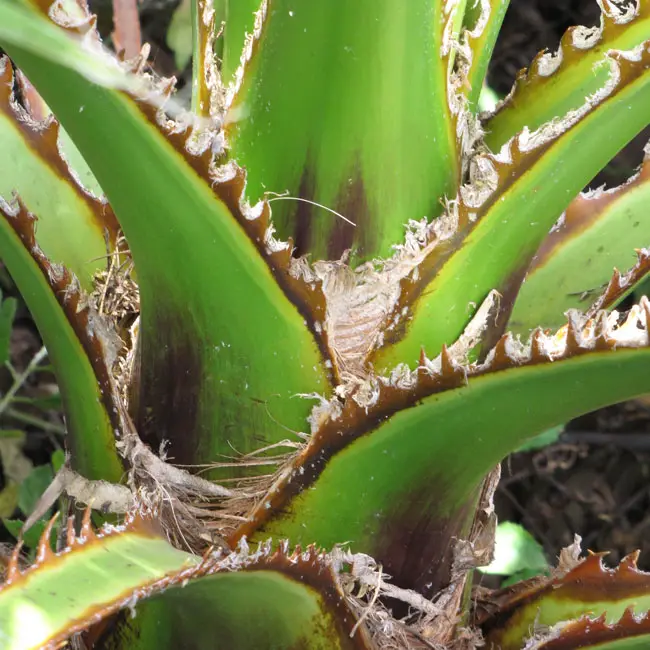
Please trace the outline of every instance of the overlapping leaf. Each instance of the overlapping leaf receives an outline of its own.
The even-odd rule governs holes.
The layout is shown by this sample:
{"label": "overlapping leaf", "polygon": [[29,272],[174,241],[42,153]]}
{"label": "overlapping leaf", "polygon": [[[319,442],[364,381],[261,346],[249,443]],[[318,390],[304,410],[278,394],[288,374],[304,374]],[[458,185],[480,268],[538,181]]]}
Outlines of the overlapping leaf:
{"label": "overlapping leaf", "polygon": [[537,56],[528,69],[520,72],[511,93],[499,111],[485,122],[486,142],[495,153],[510,139],[526,127],[533,132],[544,124],[581,107],[589,97],[597,93],[611,72],[611,63],[608,59],[608,51],[613,50],[631,50],[650,38],[650,6],[645,2],[614,3],[609,0],[604,0],[600,5],[603,9],[600,28],[573,27],[566,32],[556,53],[542,52]]}
{"label": "overlapping leaf", "polygon": [[[308,400],[295,398],[296,394],[328,391],[324,358],[315,339],[325,313],[318,286],[302,280],[290,264],[290,249],[274,240],[268,223],[269,207],[261,204],[253,210],[241,201],[244,174],[233,166],[215,171],[210,165],[215,128],[204,122],[194,123],[194,130],[181,120],[171,123],[152,106],[165,98],[143,77],[128,74],[90,39],[78,40],[73,30],[64,31],[13,5],[0,5],[0,41],[25,71],[63,123],[106,192],[128,240],[138,274],[141,298],[139,430],[153,443],[171,440],[170,452],[179,463],[252,451],[286,437],[286,428],[301,430],[311,406]],[[167,110],[174,111],[173,99]]]}
{"label": "overlapping leaf", "polygon": [[78,538],[75,534],[72,517],[68,522],[66,548],[55,556],[49,548],[49,526],[40,541],[34,565],[19,571],[17,549],[10,563],[5,583],[0,588],[0,649],[17,650],[57,647],[75,632],[85,630],[123,608],[127,608],[126,616],[89,633],[104,648],[171,648],[189,647],[206,650],[214,648],[365,648],[370,647],[363,627],[351,635],[356,619],[348,607],[327,557],[312,550],[290,554],[284,548],[273,554],[268,545],[253,553],[209,553],[203,558],[175,549],[154,531],[152,520],[136,519],[119,528],[110,527],[98,535],[91,530],[88,510]]}
{"label": "overlapping leaf", "polygon": [[[422,346],[427,350],[438,349],[443,344],[451,344],[460,334],[469,318],[493,288],[501,293],[500,311],[484,346],[486,351],[504,330],[519,288],[533,256],[555,222],[577,194],[620,148],[649,123],[650,117],[646,108],[650,98],[650,45],[649,41],[634,50],[626,52],[607,52],[611,76],[608,83],[580,109],[533,132],[526,129],[506,144],[499,155],[478,155],[473,162],[473,182],[461,189],[457,204],[450,204],[447,217],[431,227],[427,256],[414,273],[402,282],[402,294],[388,322],[389,330],[385,347],[377,352],[372,360],[377,368],[386,369],[400,362],[415,363]],[[626,120],[617,120],[623,109]],[[610,128],[616,119],[617,129]]]}
{"label": "overlapping leaf", "polygon": [[35,218],[21,205],[10,205],[0,202],[0,257],[12,274],[33,317],[40,330],[50,358],[54,366],[66,414],[67,444],[72,454],[74,466],[88,478],[118,482],[122,479],[123,467],[115,448],[114,430],[116,422],[110,421],[113,409],[111,382],[111,362],[115,359],[116,348],[102,319],[91,309],[75,278],[61,266],[51,263],[37,245],[34,232]]}
{"label": "overlapping leaf", "polygon": [[[586,310],[600,293],[611,277],[614,268],[625,270],[632,266],[635,248],[650,245],[650,161],[646,160],[636,176],[623,186],[612,190],[593,192],[581,195],[570,204],[565,214],[546,239],[534,259],[515,303],[509,325],[510,330],[525,333],[536,326],[555,327],[562,323],[564,313],[571,308]],[[647,252],[640,251],[636,265],[623,283],[620,272],[613,281],[617,286],[616,298],[610,294],[606,307],[612,307],[641,280],[650,269]]]}
{"label": "overlapping leaf", "polygon": [[411,375],[402,368],[389,379],[365,386],[342,407],[332,404],[329,414],[321,414],[309,446],[278,481],[272,490],[232,538],[245,535],[287,537],[303,543],[310,539],[324,546],[348,539],[353,548],[375,556],[399,584],[432,594],[447,584],[454,550],[448,541],[453,537],[464,538],[482,478],[507,454],[538,433],[575,416],[650,390],[648,324],[650,320],[650,306],[647,301],[631,311],[622,327],[617,328],[618,314],[603,314],[582,326],[574,318],[558,334],[548,337],[537,330],[527,348],[508,335],[502,338],[483,364],[461,365],[447,349],[434,362],[422,357],[419,370]]}
{"label": "overlapping leaf", "polygon": [[[298,4],[290,0],[275,0],[263,3],[256,20],[253,39],[243,57],[246,64],[229,93],[228,136],[231,157],[248,169],[247,197],[256,201],[267,192],[285,193],[298,199],[274,202],[274,219],[282,236],[293,236],[300,253],[311,252],[316,259],[337,259],[351,247],[359,260],[388,255],[393,244],[403,239],[404,225],[413,219],[440,215],[442,197],[456,193],[460,173],[456,139],[456,122],[447,101],[447,73],[454,29],[460,27],[463,3],[428,0],[418,2],[359,0],[352,3],[345,0]],[[229,2],[226,18],[226,50],[229,46],[228,18],[234,10],[240,20],[250,9],[250,2],[235,10],[236,2]]]}
{"label": "overlapping leaf", "polygon": [[[645,617],[650,607],[650,575],[639,570],[636,565],[638,553],[627,557],[614,569],[605,568],[602,555],[590,555],[561,577],[536,579],[509,587],[486,597],[479,608],[488,647],[501,650],[518,650],[523,647],[556,648],[568,648],[570,638],[584,647],[601,647],[601,642],[642,635],[646,642],[650,631]],[[539,645],[526,645],[538,634],[545,641]],[[554,630],[546,636],[545,631],[554,626]],[[639,619],[635,621],[633,613],[639,614]]]}
{"label": "overlapping leaf", "polygon": [[467,67],[463,72],[465,79],[465,85],[469,106],[473,111],[477,111],[479,97],[486,79],[488,67],[497,38],[510,0],[476,0],[468,3],[464,18],[464,50],[461,55],[465,57]]}
{"label": "overlapping leaf", "polygon": [[3,154],[0,160],[0,195],[10,201],[13,192],[18,192],[28,209],[40,216],[37,235],[39,245],[52,261],[64,264],[78,278],[84,290],[91,290],[93,273],[106,268],[106,256],[115,242],[117,223],[109,206],[81,187],[59,151],[59,125],[51,118],[43,123],[37,123],[17,103],[13,97],[14,77],[9,59],[3,57],[0,61],[0,148]]}

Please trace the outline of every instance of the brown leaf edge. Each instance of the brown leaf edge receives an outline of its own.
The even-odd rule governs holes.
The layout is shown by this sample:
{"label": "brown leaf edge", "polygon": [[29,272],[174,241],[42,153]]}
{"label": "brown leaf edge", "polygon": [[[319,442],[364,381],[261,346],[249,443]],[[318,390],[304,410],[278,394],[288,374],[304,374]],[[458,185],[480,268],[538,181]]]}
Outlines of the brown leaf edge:
{"label": "brown leaf edge", "polygon": [[[209,117],[189,114],[179,110],[172,100],[176,79],[154,79],[150,73],[144,74],[150,47],[144,46],[139,57],[122,63],[125,73],[135,75],[142,83],[138,94],[127,94],[140,111],[211,190],[216,199],[223,203],[256,248],[282,290],[304,318],[332,372],[337,374],[337,364],[328,344],[326,326],[326,303],[321,280],[310,270],[306,261],[293,259],[293,241],[282,242],[274,238],[270,204],[265,200],[251,207],[245,197],[246,171],[233,162],[220,164],[223,152],[222,116],[215,114],[224,94],[216,69],[204,71],[205,91],[211,95]],[[84,18],[72,17],[64,11],[60,0],[35,0],[41,9],[60,27],[75,37],[83,36],[83,47],[97,47],[100,41],[96,26],[96,17],[84,8]],[[207,4],[204,19],[210,19]]]}
{"label": "brown leaf edge", "polygon": [[[368,650],[372,647],[365,627],[356,625],[357,619],[350,607],[335,570],[335,566],[329,554],[310,546],[304,551],[298,546],[291,552],[287,542],[282,543],[274,550],[270,541],[259,545],[252,553],[244,542],[236,551],[228,553],[212,547],[192,565],[123,593],[114,601],[98,608],[89,608],[83,618],[74,620],[64,632],[49,640],[43,648],[47,650],[57,648],[73,634],[85,631],[126,607],[131,607],[140,601],[174,586],[184,586],[188,581],[213,574],[237,571],[270,571],[277,572],[318,592],[327,608],[335,614],[334,618],[342,634],[352,637],[355,647]],[[93,530],[90,517],[91,511],[88,507],[84,512],[79,535],[75,532],[74,515],[67,519],[65,548],[55,553],[50,546],[50,536],[59,513],[51,519],[39,539],[34,562],[24,569],[20,557],[22,542],[18,543],[13,551],[6,570],[4,581],[0,586],[0,594],[7,589],[18,588],[36,572],[45,568],[49,569],[68,560],[72,554],[82,553],[92,545],[101,545],[106,539],[130,533],[152,538],[162,538],[161,528],[155,517],[149,512],[129,515],[122,526],[104,526],[98,533]]]}
{"label": "brown leaf edge", "polygon": [[[401,339],[413,314],[415,304],[423,295],[427,295],[427,288],[443,267],[462,246],[473,231],[489,214],[490,210],[499,200],[536,162],[557,140],[579,124],[598,106],[613,99],[630,84],[646,72],[650,62],[650,42],[645,42],[637,57],[632,60],[614,50],[605,55],[617,66],[619,73],[616,83],[607,85],[579,110],[572,113],[570,119],[559,125],[549,123],[532,133],[525,129],[507,142],[499,154],[483,153],[474,157],[470,166],[470,182],[462,187],[455,201],[448,201],[446,213],[428,226],[422,236],[422,259],[412,272],[401,280],[399,298],[386,320],[383,346],[395,343]],[[505,327],[518,287],[516,283],[502,300],[499,323]],[[379,352],[379,348],[370,357],[370,361]]]}
{"label": "brown leaf edge", "polygon": [[647,636],[646,644],[650,647],[650,615],[646,613],[641,615],[635,615],[632,607],[628,607],[618,621],[608,624],[604,615],[594,619],[587,616],[580,619],[556,626],[550,633],[532,641],[526,645],[525,650],[572,650],[576,648],[600,647],[608,643],[636,637]]}
{"label": "brown leaf edge", "polygon": [[13,205],[7,204],[0,200],[0,216],[8,223],[40,270],[53,293],[82,347],[94,372],[107,415],[116,430],[121,430],[121,421],[118,415],[118,401],[111,372],[122,344],[109,323],[93,308],[75,276],[63,266],[50,261],[39,246],[36,239],[35,230],[36,218],[17,197]]}
{"label": "brown leaf edge", "polygon": [[650,182],[650,155],[646,155],[637,173],[626,182],[618,187],[604,191],[600,190],[579,194],[571,203],[562,217],[553,228],[538,250],[528,271],[529,275],[546,264],[565,240],[577,237],[599,220],[604,212],[613,204],[628,193]]}
{"label": "brown leaf edge", "polygon": [[312,414],[312,435],[307,446],[280,475],[275,484],[247,516],[248,520],[231,533],[230,543],[234,544],[243,536],[249,537],[276,513],[282,510],[291,499],[314,483],[332,457],[360,437],[371,433],[379,424],[398,412],[414,406],[429,396],[466,385],[469,379],[491,373],[523,366],[531,366],[566,360],[592,352],[613,351],[619,347],[650,347],[650,301],[644,296],[622,319],[618,312],[600,312],[593,318],[587,319],[576,312],[570,313],[568,323],[553,334],[546,334],[539,328],[533,332],[526,345],[508,333],[502,336],[483,362],[466,364],[463,359],[455,357],[445,345],[436,359],[428,359],[422,351],[418,368],[414,372],[401,365],[388,377],[373,378],[361,385],[342,403],[334,399]]}
{"label": "brown leaf edge", "polygon": [[[566,573],[548,577],[536,577],[493,592],[479,592],[475,603],[474,622],[482,628],[488,642],[499,644],[500,633],[508,629],[509,621],[525,608],[533,612],[536,604],[547,598],[554,600],[570,600],[582,604],[588,615],[590,603],[617,602],[650,593],[650,574],[637,569],[638,551],[625,557],[615,569],[604,567],[603,560],[605,553],[591,554]],[[614,627],[621,625],[620,631],[627,627],[624,616]],[[601,617],[604,628],[610,627],[604,625],[605,619]],[[584,620],[580,620],[571,624],[580,623]],[[557,647],[575,647],[562,645]],[[645,631],[650,632],[650,626]]]}
{"label": "brown leaf edge", "polygon": [[[634,3],[625,3],[615,4],[610,0],[602,0],[601,7],[601,27],[589,28],[578,26],[571,27],[562,34],[557,53],[549,53],[546,49],[537,54],[528,68],[521,69],[518,73],[510,93],[499,103],[493,113],[481,116],[489,129],[489,120],[503,111],[529,101],[533,98],[544,96],[544,87],[561,71],[572,66],[584,56],[586,51],[605,49],[608,43],[616,40],[628,29],[631,22],[650,18],[650,7],[644,0]],[[581,42],[581,47],[576,46],[576,42]]]}
{"label": "brown leaf edge", "polygon": [[95,222],[106,235],[108,250],[114,249],[119,230],[119,225],[112,209],[106,201],[94,196],[83,188],[75,174],[61,154],[58,143],[59,141],[60,125],[54,117],[50,116],[39,122],[31,118],[30,114],[18,102],[14,92],[15,78],[10,60],[5,56],[0,56],[0,110],[15,126],[20,133],[25,144],[29,148],[65,183],[70,187],[81,201],[86,204]]}
{"label": "brown leaf edge", "polygon": [[621,274],[618,269],[614,269],[613,275],[604,291],[586,312],[587,317],[590,318],[602,310],[607,310],[613,307],[650,274],[650,249],[645,248],[641,249],[636,249],[637,260],[636,264],[625,273]]}

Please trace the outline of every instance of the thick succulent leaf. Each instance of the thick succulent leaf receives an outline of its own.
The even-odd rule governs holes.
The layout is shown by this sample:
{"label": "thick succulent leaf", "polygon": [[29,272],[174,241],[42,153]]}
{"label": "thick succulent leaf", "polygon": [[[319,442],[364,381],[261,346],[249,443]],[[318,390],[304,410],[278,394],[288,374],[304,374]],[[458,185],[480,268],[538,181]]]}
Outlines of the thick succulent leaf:
{"label": "thick succulent leaf", "polygon": [[596,648],[600,650],[644,650],[650,646],[650,618],[648,614],[637,616],[633,614],[632,609],[628,609],[620,620],[610,624],[607,623],[604,616],[594,620],[590,617],[584,617],[576,621],[557,625],[548,634],[544,634],[528,643],[523,650],[572,650],[576,648]]}
{"label": "thick succulent leaf", "polygon": [[[634,259],[634,248],[641,245],[648,246],[650,242],[650,160],[646,160],[637,175],[626,184],[616,189],[582,194],[571,203],[564,215],[545,240],[533,261],[515,303],[508,327],[513,331],[527,334],[534,327],[557,327],[562,323],[566,310],[573,308],[586,309],[602,291],[610,279],[614,268],[627,269]],[[650,270],[650,264],[641,258],[639,268],[625,284],[625,291],[618,291],[617,300],[625,296]],[[610,300],[608,306],[616,306],[616,301]]]}
{"label": "thick succulent leaf", "polygon": [[[351,396],[342,408],[333,404],[330,415],[323,414],[309,446],[277,482],[272,493],[253,511],[251,521],[241,526],[235,535],[275,536],[327,545],[349,539],[353,549],[375,556],[398,584],[434,593],[448,582],[453,552],[452,538],[463,536],[482,479],[504,457],[543,430],[588,411],[650,391],[648,332],[650,305],[644,300],[642,309],[634,308],[620,330],[616,325],[618,314],[613,312],[606,323],[604,312],[582,329],[573,321],[551,338],[537,331],[529,347],[522,350],[513,337],[504,337],[483,364],[460,366],[446,349],[436,361],[421,360],[421,370],[411,375],[401,370],[392,379],[362,388],[356,399]],[[642,349],[623,349],[628,345],[642,345]]]}
{"label": "thick succulent leaf", "polygon": [[[268,207],[261,205],[254,211],[239,202],[245,180],[242,171],[231,167],[211,173],[210,131],[195,132],[188,144],[189,130],[175,123],[164,136],[152,105],[132,98],[114,86],[143,90],[147,81],[127,73],[89,49],[92,40],[81,43],[73,35],[4,3],[0,7],[0,42],[23,68],[70,133],[107,194],[127,237],[138,275],[141,297],[139,428],[151,443],[171,440],[170,454],[181,464],[251,451],[286,437],[286,427],[300,431],[312,404],[294,395],[327,391],[326,373],[314,332],[324,317],[324,303],[319,288],[290,274],[290,250],[268,238]],[[49,53],[31,45],[44,34],[53,44]],[[96,86],[87,76],[111,84],[112,88]],[[151,101],[161,99],[149,88]]]}
{"label": "thick succulent leaf", "polygon": [[490,60],[510,0],[470,0],[465,11],[463,36],[465,40],[463,44],[463,53],[467,61],[467,68],[462,71],[466,79],[465,88],[470,109],[475,112],[478,110],[479,97],[484,85]]}
{"label": "thick succulent leaf", "polygon": [[128,611],[124,611],[102,636],[98,644],[107,650],[175,650],[180,647],[195,650],[231,649],[254,650],[301,648],[318,650],[365,648],[371,647],[363,627],[352,632],[356,618],[350,610],[325,558],[310,550],[306,553],[289,556],[280,551],[271,556],[266,552],[251,560],[225,558],[222,562],[223,567],[231,570],[241,564],[242,571],[218,573],[192,581],[182,588],[172,588],[138,604],[135,617]]}
{"label": "thick succulent leaf", "polygon": [[486,142],[493,151],[498,151],[504,143],[526,127],[533,131],[548,122],[580,108],[588,97],[594,94],[601,88],[609,73],[607,54],[608,50],[630,50],[650,38],[650,6],[645,1],[615,4],[609,0],[605,0],[601,5],[604,9],[601,20],[601,28],[574,27],[567,31],[562,39],[557,53],[542,52],[535,58],[528,71],[524,70],[520,72],[511,93],[497,113],[485,121]]}
{"label": "thick succulent leaf", "polygon": [[106,268],[106,251],[116,239],[117,223],[110,207],[82,188],[58,148],[59,130],[58,124],[52,118],[39,125],[14,100],[12,91],[14,78],[10,62],[5,56],[0,61],[0,163],[0,195],[9,200],[14,192],[18,192],[28,209],[39,215],[37,232],[39,245],[51,260],[63,264],[76,275],[85,290],[91,290],[93,273]]}
{"label": "thick succulent leaf", "polygon": [[[591,618],[603,617],[595,627],[606,633],[607,626],[617,627],[620,636],[643,634],[647,640],[650,629],[647,625],[632,625],[628,609],[640,615],[645,615],[650,609],[650,574],[640,571],[636,565],[638,553],[625,558],[616,569],[608,569],[603,564],[601,555],[591,555],[563,576],[552,578],[540,578],[517,584],[487,596],[480,604],[479,611],[483,612],[479,618],[489,647],[502,650],[517,650],[538,633],[557,624],[587,616]],[[569,637],[579,640],[576,631],[583,623],[571,623],[575,630],[569,635],[566,627],[561,626],[565,644]],[[591,647],[594,640],[605,640],[608,636],[595,635],[592,639],[586,637],[584,647]],[[613,633],[608,639],[616,639]],[[566,644],[557,647],[571,647]]]}
{"label": "thick succulent leaf", "polygon": [[[550,123],[533,133],[526,129],[506,144],[498,156],[483,155],[473,159],[473,182],[461,189],[457,203],[449,205],[449,214],[431,226],[426,258],[411,276],[403,279],[401,296],[389,320],[391,330],[385,340],[389,345],[379,350],[374,359],[375,367],[386,370],[401,362],[414,363],[422,349],[435,350],[457,339],[471,315],[494,288],[501,293],[500,310],[482,349],[487,350],[504,330],[520,285],[534,255],[554,223],[578,193],[618,150],[650,122],[647,106],[650,101],[650,41],[631,52],[611,52],[607,54],[612,76],[609,83],[579,111],[559,123]],[[621,111],[627,117],[620,120]]]}
{"label": "thick succulent leaf", "polygon": [[71,453],[73,466],[88,478],[118,482],[122,479],[123,468],[114,444],[114,426],[108,414],[112,412],[110,372],[106,360],[111,358],[110,341],[104,338],[104,328],[100,319],[88,306],[75,279],[62,267],[50,263],[36,243],[34,233],[34,217],[21,206],[15,207],[0,203],[0,256],[12,275],[38,327],[54,367],[66,415],[67,445]]}
{"label": "thick succulent leaf", "polygon": [[390,254],[392,245],[404,238],[404,226],[409,220],[437,216],[441,211],[441,198],[456,193],[459,172],[454,118],[448,105],[446,78],[452,26],[459,17],[458,2],[385,0],[335,0],[297,3],[293,0],[275,0],[264,4],[257,17],[254,40],[249,43],[248,61],[230,90],[228,137],[231,157],[248,169],[247,197],[255,202],[270,190],[321,204],[287,200],[274,202],[274,219],[281,235],[293,237],[300,252],[310,252],[318,259],[337,259],[350,247],[363,259]]}
{"label": "thick succulent leaf", "polygon": [[152,520],[135,519],[120,527],[108,527],[98,535],[91,530],[88,510],[79,537],[75,536],[72,517],[68,520],[67,547],[55,555],[48,545],[50,525],[40,539],[35,564],[20,572],[15,551],[4,583],[0,588],[0,649],[5,650],[25,650],[33,648],[56,648],[74,632],[82,631],[126,607],[126,615],[98,632],[103,636],[98,647],[107,648],[282,648],[369,648],[363,628],[350,638],[356,620],[346,603],[327,557],[312,551],[290,555],[283,550],[272,554],[268,545],[254,554],[213,552],[202,558],[176,549],[155,532]]}

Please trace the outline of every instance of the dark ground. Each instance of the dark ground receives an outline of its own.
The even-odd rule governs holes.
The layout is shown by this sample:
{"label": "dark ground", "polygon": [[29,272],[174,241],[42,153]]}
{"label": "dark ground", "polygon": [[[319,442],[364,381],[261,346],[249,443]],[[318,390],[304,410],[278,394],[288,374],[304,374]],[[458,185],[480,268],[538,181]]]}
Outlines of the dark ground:
{"label": "dark ground", "polygon": [[[637,548],[642,550],[641,565],[650,568],[650,423],[650,403],[650,399],[611,407],[570,422],[559,443],[534,452],[513,455],[503,465],[503,479],[496,498],[499,519],[522,523],[544,547],[550,561],[554,561],[560,549],[572,541],[574,532],[582,535],[584,547],[595,551],[610,550],[612,563]],[[600,12],[595,0],[512,0],[496,50],[489,78],[490,85],[501,94],[507,93],[518,70],[527,65],[537,52],[545,47],[555,49],[565,28],[575,24],[594,25]],[[175,2],[164,0],[146,0],[141,4],[144,39],[154,44],[153,56],[160,73],[174,74],[172,56],[165,44],[165,34]],[[40,339],[24,306],[19,312],[12,338],[12,360],[17,369],[23,368],[40,347]],[[641,161],[643,145],[650,137],[647,133],[622,153],[592,185],[604,182],[613,185],[623,181]],[[47,463],[57,441],[52,435],[28,426],[27,454],[35,464]],[[32,378],[27,384],[26,395],[35,396],[50,390],[52,375],[44,374]],[[105,33],[110,32],[110,16],[99,22]],[[0,372],[0,391],[6,391],[8,377]],[[57,412],[37,414],[59,423]],[[94,5],[105,17],[106,0]],[[2,289],[11,293],[11,285],[4,279]]]}

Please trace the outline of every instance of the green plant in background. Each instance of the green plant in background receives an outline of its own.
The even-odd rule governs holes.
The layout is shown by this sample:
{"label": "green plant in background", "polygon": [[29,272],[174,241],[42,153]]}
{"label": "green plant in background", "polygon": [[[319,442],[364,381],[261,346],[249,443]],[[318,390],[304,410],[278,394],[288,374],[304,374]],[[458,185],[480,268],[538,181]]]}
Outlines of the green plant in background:
{"label": "green plant in background", "polygon": [[478,115],[479,94],[508,0],[327,0],[196,0],[192,2],[193,78],[191,111],[174,99],[173,82],[154,77],[143,56],[123,63],[103,49],[87,11],[69,0],[0,1],[0,44],[11,58],[0,61],[0,229],[0,253],[34,316],[57,374],[66,415],[68,463],[61,468],[30,516],[38,520],[62,493],[111,517],[126,515],[126,523],[94,533],[87,515],[77,536],[72,518],[58,529],[56,554],[46,526],[32,566],[24,568],[17,548],[0,591],[0,648],[53,647],[83,630],[85,645],[106,648],[475,647],[482,636],[494,648],[645,647],[650,633],[650,580],[629,557],[615,572],[603,568],[597,555],[581,562],[577,545],[565,551],[551,574],[470,599],[472,569],[489,564],[496,522],[491,504],[501,459],[537,435],[587,411],[650,392],[650,305],[644,296],[625,314],[614,309],[648,274],[648,162],[627,184],[614,190],[579,193],[622,147],[650,123],[650,4],[601,0],[601,27],[569,30],[557,54],[541,53],[494,115]]}

